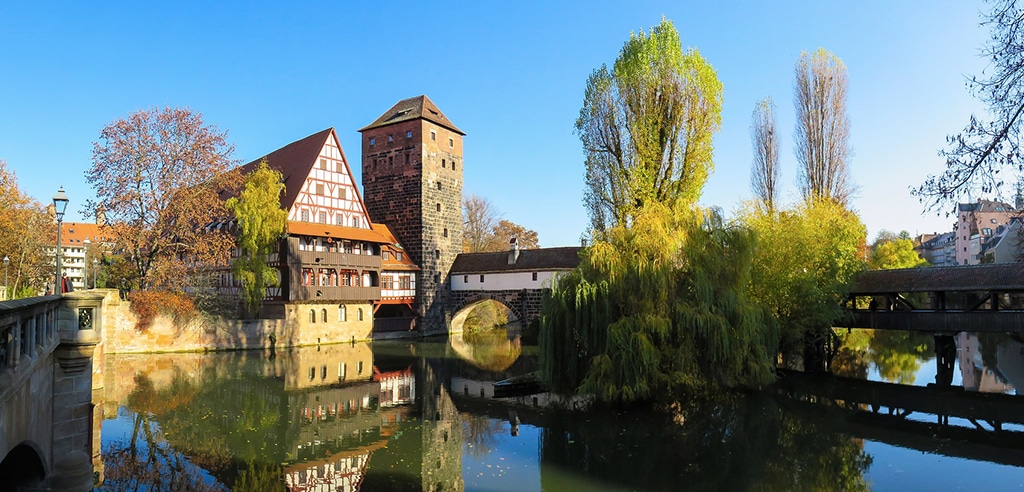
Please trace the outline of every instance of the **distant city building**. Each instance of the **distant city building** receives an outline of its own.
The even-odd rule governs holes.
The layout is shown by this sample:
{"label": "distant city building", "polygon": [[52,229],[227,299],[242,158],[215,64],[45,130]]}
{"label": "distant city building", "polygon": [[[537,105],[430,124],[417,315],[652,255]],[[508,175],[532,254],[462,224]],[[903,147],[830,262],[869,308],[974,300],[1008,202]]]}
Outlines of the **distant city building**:
{"label": "distant city building", "polygon": [[952,232],[943,233],[923,234],[914,239],[915,249],[918,252],[919,256],[929,262],[929,266],[952,266],[956,265],[956,253],[955,234]]}
{"label": "distant city building", "polygon": [[[102,252],[109,251],[114,247],[114,239],[110,230],[97,223],[69,222],[61,222],[61,270],[71,279],[74,289],[85,289],[87,283],[90,288],[94,286],[96,271],[93,269],[100,265],[93,265],[92,260],[101,258]],[[49,256],[56,256],[52,246],[46,249]],[[89,277],[87,281],[85,277],[87,273]],[[52,282],[47,283],[52,286]]]}
{"label": "distant city building", "polygon": [[983,263],[1005,263],[1018,262],[1022,261],[1021,248],[1021,243],[1024,238],[1021,237],[1022,227],[1022,217],[1014,217],[1008,225],[1000,225],[989,240],[982,249],[980,257]]}
{"label": "distant city building", "polygon": [[956,265],[974,265],[982,262],[982,252],[994,235],[999,226],[1008,224],[1017,213],[1012,205],[1000,202],[979,199],[976,203],[962,203],[958,205],[957,218],[954,228],[956,256]]}

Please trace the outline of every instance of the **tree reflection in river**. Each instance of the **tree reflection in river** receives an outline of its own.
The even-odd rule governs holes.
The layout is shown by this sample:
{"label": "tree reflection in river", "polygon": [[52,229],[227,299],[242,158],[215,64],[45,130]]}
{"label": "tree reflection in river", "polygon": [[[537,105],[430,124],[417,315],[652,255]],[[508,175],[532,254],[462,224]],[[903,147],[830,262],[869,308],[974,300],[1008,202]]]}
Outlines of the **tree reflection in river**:
{"label": "tree reflection in river", "polygon": [[832,364],[832,373],[846,377],[867,378],[869,366],[873,366],[883,380],[902,384],[913,384],[922,362],[932,359],[934,354],[933,341],[930,335],[907,331],[877,330],[866,329],[844,330],[836,330],[841,342],[841,347]]}

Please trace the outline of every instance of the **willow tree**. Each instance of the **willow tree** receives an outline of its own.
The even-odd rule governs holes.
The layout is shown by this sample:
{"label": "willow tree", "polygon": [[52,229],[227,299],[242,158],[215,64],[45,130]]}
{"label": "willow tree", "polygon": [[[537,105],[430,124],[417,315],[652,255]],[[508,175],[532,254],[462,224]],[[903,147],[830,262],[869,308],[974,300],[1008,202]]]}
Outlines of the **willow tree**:
{"label": "willow tree", "polygon": [[850,149],[848,144],[850,124],[846,111],[848,79],[846,66],[838,57],[821,47],[812,53],[803,52],[795,67],[796,76],[794,98],[796,113],[796,132],[795,139],[797,159],[799,163],[799,185],[805,201],[830,199],[846,206],[855,187],[849,174]]}
{"label": "willow tree", "polygon": [[286,229],[287,213],[281,206],[280,198],[285,190],[282,175],[279,171],[269,168],[265,160],[245,176],[244,186],[239,196],[228,199],[225,207],[234,213],[240,231],[238,243],[242,253],[233,263],[233,273],[241,280],[244,290],[246,307],[252,314],[258,311],[266,294],[266,287],[279,284],[278,269],[268,266],[267,256],[273,253],[274,245]]}
{"label": "willow tree", "polygon": [[721,124],[722,86],[713,67],[694,49],[683,50],[678,33],[670,21],[664,19],[648,33],[633,33],[622,48],[611,69],[603,65],[588,77],[583,106],[575,126],[586,153],[586,187],[584,200],[595,232],[599,234],[612,226],[629,223],[644,206],[653,203],[664,203],[671,207],[696,202],[712,168],[712,137]]}
{"label": "willow tree", "polygon": [[766,97],[757,103],[752,115],[751,134],[753,149],[753,164],[751,174],[751,187],[755,196],[768,211],[774,210],[777,201],[778,191],[779,165],[779,147],[775,113],[775,105],[771,97]]}
{"label": "willow tree", "polygon": [[578,389],[608,402],[663,401],[725,387],[757,387],[772,381],[777,336],[771,318],[747,297],[755,238],[749,229],[724,223],[717,211],[704,211],[692,206],[675,210],[655,203],[636,213],[630,226],[618,225],[582,254],[580,268],[557,281],[544,307],[541,332],[542,376],[554,390],[571,392]]}

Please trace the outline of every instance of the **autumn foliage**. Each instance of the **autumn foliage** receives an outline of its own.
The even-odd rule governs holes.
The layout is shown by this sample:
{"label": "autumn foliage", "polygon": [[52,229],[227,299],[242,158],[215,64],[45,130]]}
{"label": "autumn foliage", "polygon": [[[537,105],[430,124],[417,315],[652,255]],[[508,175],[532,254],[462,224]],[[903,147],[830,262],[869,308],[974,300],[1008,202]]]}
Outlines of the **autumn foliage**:
{"label": "autumn foliage", "polygon": [[190,298],[185,293],[170,291],[136,291],[130,294],[131,310],[136,318],[136,330],[145,331],[150,327],[157,316],[161,315],[171,318],[176,326],[181,326],[192,320],[197,313],[196,307]]}
{"label": "autumn foliage", "polygon": [[180,108],[141,110],[106,126],[94,144],[91,168],[86,173],[86,178],[96,191],[96,200],[87,202],[86,209],[102,208],[118,242],[117,247],[129,257],[138,273],[139,287],[161,286],[179,288],[190,281],[190,274],[203,271],[204,266],[227,264],[235,240],[226,232],[206,229],[211,223],[228,215],[219,193],[238,189],[241,179],[230,158],[233,148],[226,140],[226,133],[204,123],[200,113]]}

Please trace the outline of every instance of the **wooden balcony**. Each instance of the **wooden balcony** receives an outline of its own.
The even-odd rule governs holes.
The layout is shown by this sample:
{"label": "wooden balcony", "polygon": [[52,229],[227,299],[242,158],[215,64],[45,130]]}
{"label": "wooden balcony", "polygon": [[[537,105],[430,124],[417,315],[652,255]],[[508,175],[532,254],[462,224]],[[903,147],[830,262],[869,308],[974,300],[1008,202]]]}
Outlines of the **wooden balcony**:
{"label": "wooden balcony", "polygon": [[294,265],[298,264],[303,266],[316,268],[318,267],[348,269],[367,269],[380,271],[381,267],[381,257],[377,255],[357,254],[329,252],[299,251],[295,251],[290,255],[289,263]]}
{"label": "wooden balcony", "polygon": [[300,285],[292,288],[289,293],[289,300],[294,301],[375,301],[380,299],[381,295],[381,290],[379,286],[365,287],[337,286],[304,286]]}

